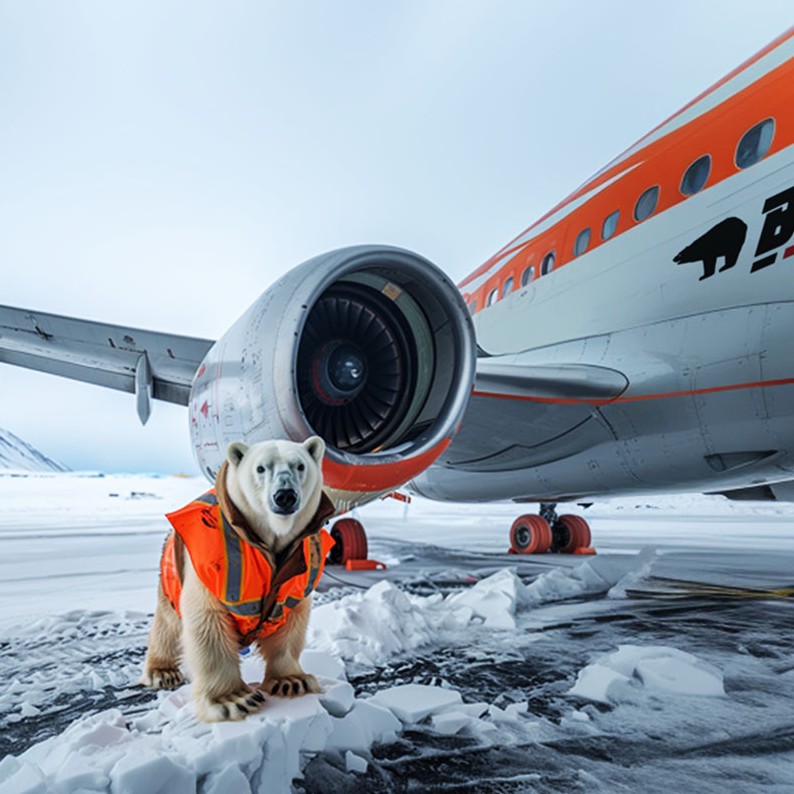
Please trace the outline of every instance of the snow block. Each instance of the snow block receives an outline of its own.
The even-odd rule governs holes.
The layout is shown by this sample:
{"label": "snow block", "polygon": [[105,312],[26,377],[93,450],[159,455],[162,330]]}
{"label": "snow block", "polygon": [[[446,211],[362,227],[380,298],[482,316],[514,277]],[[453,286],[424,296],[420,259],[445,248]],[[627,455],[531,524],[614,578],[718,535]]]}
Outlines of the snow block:
{"label": "snow block", "polygon": [[489,704],[481,702],[475,703],[464,703],[450,706],[450,710],[461,712],[471,717],[478,718],[485,714],[489,709]]}
{"label": "snow block", "polygon": [[366,751],[376,742],[380,743],[394,741],[402,728],[400,721],[387,709],[368,701],[357,700],[349,714],[342,718],[332,718],[332,731],[327,741],[326,749]]}
{"label": "snow block", "polygon": [[210,775],[204,783],[202,789],[202,794],[251,794],[251,789],[248,779],[237,766],[231,764],[224,767],[220,772]]}
{"label": "snow block", "polygon": [[428,644],[437,637],[438,627],[445,616],[423,608],[430,599],[413,599],[391,583],[384,580],[371,587],[365,593],[348,596],[337,601],[322,605],[312,610],[306,644],[327,650],[335,656],[361,664],[370,665],[379,663],[390,656]]}
{"label": "snow block", "polygon": [[616,652],[603,656],[580,671],[574,686],[569,690],[569,694],[604,703],[616,703],[631,696],[632,690],[655,694],[701,696],[724,696],[723,676],[720,670],[689,653],[667,646],[645,646],[621,645]]}
{"label": "snow block", "polygon": [[569,691],[570,695],[609,705],[617,701],[619,688],[630,684],[630,679],[625,675],[603,664],[594,663],[581,670],[574,685]]}
{"label": "snow block", "polygon": [[433,715],[431,718],[431,727],[437,732],[443,735],[452,735],[457,733],[473,721],[475,718],[460,711],[448,711],[440,714]]}
{"label": "snow block", "polygon": [[417,722],[432,714],[446,710],[463,703],[460,693],[455,690],[416,684],[407,684],[386,689],[378,692],[369,701],[387,708],[404,723],[408,724]]}
{"label": "snow block", "polygon": [[148,751],[129,753],[117,762],[111,771],[113,791],[122,794],[193,794],[196,790],[196,776],[168,756],[159,755],[153,751]]}
{"label": "snow block", "polygon": [[355,699],[355,694],[352,685],[345,681],[332,680],[321,677],[318,680],[324,691],[318,695],[319,700],[323,707],[333,716],[338,717],[342,717],[350,711],[353,706]]}
{"label": "snow block", "polygon": [[20,765],[17,761],[17,768],[13,773],[0,783],[0,793],[5,794],[47,794],[49,789],[40,770],[34,765],[25,763]]}
{"label": "snow block", "polygon": [[462,606],[470,608],[474,614],[483,619],[484,626],[491,628],[513,630],[516,626],[514,617],[519,587],[524,587],[513,571],[504,569],[482,580],[467,590],[447,597],[447,604],[451,606]]}
{"label": "snow block", "polygon": [[368,766],[367,761],[359,756],[348,750],[345,754],[346,772],[366,773]]}
{"label": "snow block", "polygon": [[0,762],[0,787],[8,779],[17,773],[22,768],[20,763],[13,755],[6,755]]}
{"label": "snow block", "polygon": [[97,756],[87,755],[83,752],[75,752],[69,756],[63,764],[57,769],[56,779],[53,783],[53,791],[59,794],[71,794],[79,789],[98,790],[105,790],[111,782],[104,767],[103,758]]}
{"label": "snow block", "polygon": [[705,696],[721,696],[725,694],[722,673],[692,656],[694,663],[686,659],[665,657],[640,660],[637,664],[635,670],[638,677],[648,689],[675,694]]}
{"label": "snow block", "polygon": [[488,712],[491,719],[496,722],[517,722],[520,718],[520,714],[528,714],[528,703],[523,702],[519,703],[513,703],[508,705],[503,709],[493,704],[489,706]]}

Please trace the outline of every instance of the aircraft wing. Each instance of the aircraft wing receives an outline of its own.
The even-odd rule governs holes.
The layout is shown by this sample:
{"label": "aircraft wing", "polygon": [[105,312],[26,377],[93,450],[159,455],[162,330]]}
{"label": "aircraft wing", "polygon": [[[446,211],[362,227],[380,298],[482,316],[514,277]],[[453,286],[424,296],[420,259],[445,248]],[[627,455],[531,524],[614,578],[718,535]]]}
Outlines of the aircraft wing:
{"label": "aircraft wing", "polygon": [[193,376],[213,342],[208,340],[130,328],[0,305],[0,362],[16,365],[136,394],[136,407],[141,421],[145,423],[149,416],[151,399],[158,399],[187,406]]}

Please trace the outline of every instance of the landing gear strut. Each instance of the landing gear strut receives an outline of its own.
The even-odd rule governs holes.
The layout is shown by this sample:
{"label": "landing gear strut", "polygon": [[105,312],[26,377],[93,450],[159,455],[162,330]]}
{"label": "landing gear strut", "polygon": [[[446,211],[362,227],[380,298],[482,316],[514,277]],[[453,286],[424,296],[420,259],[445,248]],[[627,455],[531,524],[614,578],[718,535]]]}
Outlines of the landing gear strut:
{"label": "landing gear strut", "polygon": [[570,514],[558,515],[556,511],[556,503],[540,503],[539,515],[528,514],[521,516],[514,521],[510,531],[510,553],[525,554],[536,554],[551,551],[555,553],[571,553],[590,547],[591,539],[590,529],[586,520],[579,516]]}

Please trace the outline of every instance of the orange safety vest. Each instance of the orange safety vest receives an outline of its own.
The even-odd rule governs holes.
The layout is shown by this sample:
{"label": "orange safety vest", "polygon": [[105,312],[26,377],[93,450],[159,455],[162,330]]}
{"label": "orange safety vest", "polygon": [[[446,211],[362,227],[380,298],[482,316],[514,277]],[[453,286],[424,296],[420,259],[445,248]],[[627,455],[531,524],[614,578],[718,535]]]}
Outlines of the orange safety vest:
{"label": "orange safety vest", "polygon": [[[327,555],[334,542],[328,532],[319,528],[334,510],[325,493],[317,513],[299,543],[288,556],[294,567],[294,556],[302,557],[302,565],[298,565],[299,572],[282,582],[268,614],[261,614],[277,571],[272,552],[256,547],[241,537],[238,517],[234,524],[227,519],[216,496],[216,489],[212,489],[186,506],[166,516],[183,542],[199,580],[226,606],[235,623],[243,645],[249,644],[256,637],[269,636],[285,624],[289,613],[316,588],[323,571]],[[167,540],[161,559],[160,573],[164,593],[180,617],[181,576],[176,564],[175,545],[176,536],[172,533]]]}

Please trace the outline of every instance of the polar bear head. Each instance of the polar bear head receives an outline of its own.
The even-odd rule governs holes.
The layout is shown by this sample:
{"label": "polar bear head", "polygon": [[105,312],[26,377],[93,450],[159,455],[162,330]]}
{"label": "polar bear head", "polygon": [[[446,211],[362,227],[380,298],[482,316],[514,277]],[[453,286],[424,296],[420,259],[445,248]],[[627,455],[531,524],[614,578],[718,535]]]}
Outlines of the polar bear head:
{"label": "polar bear head", "polygon": [[227,450],[228,467],[226,485],[228,495],[261,539],[277,551],[284,547],[306,527],[318,509],[322,492],[322,476],[321,465],[326,445],[320,437],[312,436],[302,444],[284,440],[267,441],[248,446],[240,441],[230,444]]}

